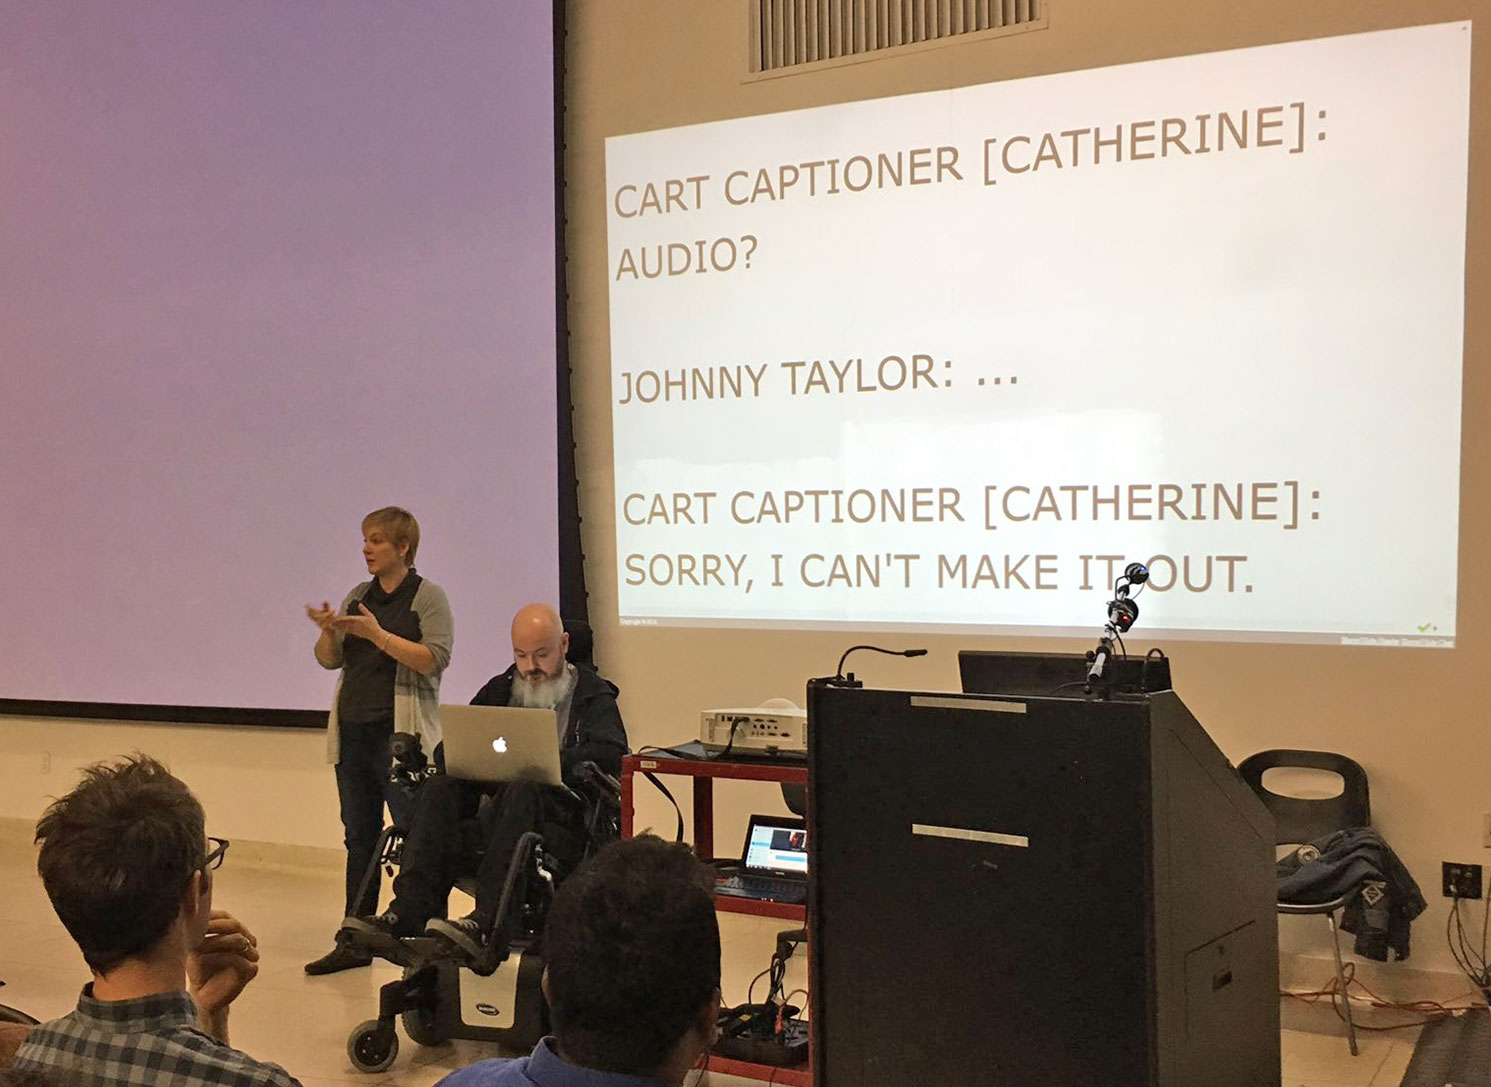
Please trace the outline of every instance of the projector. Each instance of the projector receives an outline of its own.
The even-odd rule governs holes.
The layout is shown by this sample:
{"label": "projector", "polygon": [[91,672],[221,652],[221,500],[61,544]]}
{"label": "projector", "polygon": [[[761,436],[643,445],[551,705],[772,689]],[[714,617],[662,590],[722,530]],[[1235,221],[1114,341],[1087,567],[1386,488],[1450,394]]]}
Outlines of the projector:
{"label": "projector", "polygon": [[749,708],[705,710],[701,712],[700,743],[711,752],[731,751],[806,754],[807,712],[788,703],[781,707],[767,706]]}

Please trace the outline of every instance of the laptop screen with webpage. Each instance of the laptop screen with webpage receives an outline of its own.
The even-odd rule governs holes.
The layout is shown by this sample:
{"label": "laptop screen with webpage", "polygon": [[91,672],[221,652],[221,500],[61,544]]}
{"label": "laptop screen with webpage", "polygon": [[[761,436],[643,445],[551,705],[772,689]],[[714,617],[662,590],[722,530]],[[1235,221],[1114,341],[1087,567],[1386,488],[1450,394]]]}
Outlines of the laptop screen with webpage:
{"label": "laptop screen with webpage", "polygon": [[803,820],[789,817],[752,815],[748,827],[743,860],[743,871],[752,874],[805,879],[807,874],[808,860],[805,824]]}

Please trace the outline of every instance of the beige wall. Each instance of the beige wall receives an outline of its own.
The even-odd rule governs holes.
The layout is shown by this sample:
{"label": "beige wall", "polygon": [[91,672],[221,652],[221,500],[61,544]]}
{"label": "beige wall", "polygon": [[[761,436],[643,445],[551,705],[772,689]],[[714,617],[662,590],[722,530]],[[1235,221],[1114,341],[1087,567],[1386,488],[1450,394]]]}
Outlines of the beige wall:
{"label": "beige wall", "polygon": [[51,798],[64,794],[76,783],[80,766],[139,750],[163,760],[196,791],[206,807],[209,833],[223,838],[337,848],[342,842],[334,778],[325,761],[325,732],[219,726],[195,726],[59,719],[2,718],[0,726],[0,818],[35,819]]}
{"label": "beige wall", "polygon": [[[601,666],[620,686],[634,744],[679,742],[695,733],[700,708],[755,703],[777,695],[802,703],[804,679],[832,671],[848,635],[785,631],[776,633],[618,628],[610,435],[604,139],[608,136],[761,113],[1302,38],[1471,18],[1477,4],[1428,0],[1409,10],[1390,2],[1309,5],[1269,0],[1243,5],[1206,0],[1050,0],[1049,28],[782,78],[747,80],[746,0],[571,0],[568,6],[567,237],[571,335],[588,580]],[[1453,652],[1174,642],[1167,645],[1180,693],[1234,762],[1265,746],[1315,747],[1347,751],[1365,765],[1373,784],[1375,821],[1424,885],[1431,909],[1415,926],[1414,966],[1453,970],[1444,939],[1445,901],[1438,896],[1439,860],[1491,861],[1480,840],[1480,813],[1491,812],[1491,744],[1487,738],[1491,683],[1491,581],[1478,553],[1487,538],[1488,444],[1491,434],[1487,300],[1491,234],[1487,188],[1491,87],[1491,24],[1475,34],[1466,358],[1459,641]],[[1086,644],[920,636],[883,642],[928,645],[932,655],[920,661],[856,660],[855,668],[870,684],[955,690],[957,648],[1085,649]],[[723,841],[728,847],[750,809],[778,803],[766,787],[738,785],[725,790]],[[1284,927],[1285,947],[1322,949],[1323,922],[1301,919]],[[642,815],[669,829],[671,814],[641,783]],[[1383,523],[1392,521],[1391,499],[1384,497]]]}
{"label": "beige wall", "polygon": [[[616,623],[603,140],[606,136],[758,113],[1299,38],[1473,17],[1474,3],[1425,0],[1410,11],[1382,0],[1316,6],[1269,0],[1240,5],[1209,0],[1050,0],[1050,28],[786,78],[745,81],[745,0],[572,0],[568,8],[567,198],[571,340],[588,580],[602,670],[619,683],[633,745],[679,742],[696,734],[698,710],[783,696],[801,703],[805,678],[830,672],[849,638],[839,634],[620,629]],[[1487,369],[1491,230],[1487,193],[1491,47],[1481,26],[1475,44],[1469,233],[1459,648],[1445,651],[1168,643],[1179,691],[1234,761],[1263,746],[1324,747],[1348,751],[1366,766],[1373,783],[1376,821],[1425,886],[1432,908],[1415,927],[1414,966],[1453,969],[1443,938],[1445,907],[1437,892],[1440,859],[1491,862],[1480,841],[1479,814],[1491,810],[1491,746],[1485,735],[1491,691],[1491,572],[1477,558],[1491,531],[1487,518],[1491,393]],[[340,843],[334,787],[319,733],[13,719],[0,728],[0,816],[35,818],[48,796],[67,791],[79,765],[138,747],[164,756],[203,796],[216,835],[331,847]],[[1085,644],[918,637],[933,653],[920,661],[857,660],[855,668],[871,685],[956,689],[955,651],[967,646],[1081,650]],[[750,810],[775,810],[781,803],[765,785],[721,784],[719,840],[729,849]],[[669,831],[672,812],[640,782],[640,820]],[[1290,922],[1285,945],[1319,949],[1319,923]],[[52,773],[40,772],[45,752],[52,754]],[[1394,515],[1385,497],[1384,524]]]}

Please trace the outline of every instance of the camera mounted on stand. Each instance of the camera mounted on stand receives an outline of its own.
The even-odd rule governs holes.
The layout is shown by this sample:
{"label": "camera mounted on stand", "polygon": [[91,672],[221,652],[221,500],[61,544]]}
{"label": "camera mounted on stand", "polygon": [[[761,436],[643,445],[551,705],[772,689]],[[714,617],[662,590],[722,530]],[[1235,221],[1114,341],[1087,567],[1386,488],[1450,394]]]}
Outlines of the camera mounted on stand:
{"label": "camera mounted on stand", "polygon": [[1130,587],[1142,587],[1149,579],[1149,569],[1141,563],[1135,562],[1129,564],[1114,583],[1114,598],[1107,604],[1107,618],[1097,647],[1085,654],[1089,665],[1084,693],[1106,699],[1111,685],[1110,673],[1115,643],[1126,658],[1122,635],[1129,631],[1139,616],[1138,604],[1129,596]]}
{"label": "camera mounted on stand", "polygon": [[390,745],[391,762],[390,779],[393,785],[412,796],[422,782],[430,775],[439,772],[423,751],[420,736],[412,733],[394,732]]}

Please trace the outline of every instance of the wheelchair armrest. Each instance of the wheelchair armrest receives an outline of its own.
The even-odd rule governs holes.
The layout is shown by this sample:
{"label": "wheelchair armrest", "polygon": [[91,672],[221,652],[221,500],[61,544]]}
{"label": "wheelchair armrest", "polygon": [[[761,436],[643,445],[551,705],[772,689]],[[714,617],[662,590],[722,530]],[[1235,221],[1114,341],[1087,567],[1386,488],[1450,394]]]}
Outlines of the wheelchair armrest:
{"label": "wheelchair armrest", "polygon": [[576,765],[575,774],[577,782],[586,786],[601,799],[608,800],[619,799],[621,788],[619,780],[609,774],[592,761],[587,760]]}

